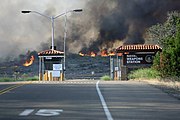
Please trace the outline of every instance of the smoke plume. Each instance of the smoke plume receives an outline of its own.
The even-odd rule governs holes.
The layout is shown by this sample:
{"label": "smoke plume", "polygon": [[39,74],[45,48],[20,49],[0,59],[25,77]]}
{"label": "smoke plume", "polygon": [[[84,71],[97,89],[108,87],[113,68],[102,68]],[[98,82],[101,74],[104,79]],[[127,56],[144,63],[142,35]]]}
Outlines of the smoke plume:
{"label": "smoke plume", "polygon": [[[92,0],[87,3],[87,18],[86,16],[84,20],[84,15],[81,19],[81,25],[80,29],[78,29],[74,32],[78,33],[80,38],[76,39],[72,39],[75,41],[70,43],[70,49],[77,45],[81,44],[82,46],[82,51],[87,49],[90,50],[96,50],[94,51],[104,48],[115,48],[121,45],[122,44],[141,44],[145,42],[143,36],[144,33],[147,28],[157,23],[161,23],[165,21],[166,19],[167,12],[175,10],[179,11],[180,9],[180,1],[178,0],[112,0],[110,1],[106,0],[97,2],[96,0]],[[73,36],[70,38],[74,38]]]}
{"label": "smoke plume", "polygon": [[[70,10],[79,8],[83,8],[83,12],[79,13],[69,13],[67,16],[67,31],[66,48],[69,53],[77,53],[82,50],[93,50],[98,51],[104,48],[115,48],[123,44],[135,44],[144,43],[143,35],[146,29],[151,26],[157,23],[163,23],[166,19],[167,12],[175,10],[180,11],[180,0],[86,0],[88,1],[82,0],[71,1],[67,0],[38,0],[34,1],[30,0],[1,0],[0,9],[1,7],[0,18],[1,22],[0,23],[0,37],[0,57],[4,58],[8,56],[8,58],[21,54],[25,54],[29,50],[34,50],[39,51],[47,49],[51,46],[51,22],[47,19],[41,16],[33,14],[25,15],[26,14],[21,14],[21,10],[34,10],[50,16],[54,16],[63,12],[66,10]],[[55,45],[58,50],[63,50],[64,20],[63,16],[55,21]]]}

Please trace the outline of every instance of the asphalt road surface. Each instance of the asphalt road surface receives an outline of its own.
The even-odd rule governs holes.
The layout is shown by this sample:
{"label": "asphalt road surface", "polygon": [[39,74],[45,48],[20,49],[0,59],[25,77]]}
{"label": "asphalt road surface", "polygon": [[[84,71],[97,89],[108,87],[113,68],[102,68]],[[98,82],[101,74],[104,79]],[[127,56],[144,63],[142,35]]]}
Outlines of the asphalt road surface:
{"label": "asphalt road surface", "polygon": [[117,82],[91,81],[74,80],[57,83],[56,82],[46,83],[34,83],[16,84],[18,83],[10,84],[0,84],[0,120],[180,120],[180,101],[176,99],[171,97],[167,94],[158,89],[144,83],[136,82],[121,81]]}

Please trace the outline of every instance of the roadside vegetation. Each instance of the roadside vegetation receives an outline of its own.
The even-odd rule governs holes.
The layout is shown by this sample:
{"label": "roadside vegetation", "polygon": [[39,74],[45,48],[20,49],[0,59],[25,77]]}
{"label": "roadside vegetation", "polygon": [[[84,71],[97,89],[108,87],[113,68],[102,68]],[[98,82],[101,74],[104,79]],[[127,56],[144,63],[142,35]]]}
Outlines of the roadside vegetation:
{"label": "roadside vegetation", "polygon": [[180,13],[176,11],[174,12],[169,12],[167,15],[167,20],[162,24],[160,23],[156,25],[151,26],[147,31],[146,33],[148,37],[147,36],[146,41],[150,41],[148,43],[158,44],[158,45],[162,47],[162,52],[158,52],[154,58],[153,65],[151,68],[141,69],[133,71],[128,75],[129,79],[154,79],[158,78],[165,79],[169,79],[169,81],[180,81]]}
{"label": "roadside vegetation", "polygon": [[13,78],[5,77],[1,77],[0,80],[0,82],[12,82],[16,80]]}
{"label": "roadside vegetation", "polygon": [[167,17],[167,21],[166,22],[162,24],[158,24],[151,27],[147,30],[147,34],[149,37],[149,42],[150,40],[153,44],[157,44],[162,47],[162,51],[161,53],[157,53],[155,57],[153,62],[153,66],[151,68],[139,69],[131,72],[128,76],[129,79],[135,79],[142,80],[158,88],[159,88],[170,95],[180,99],[180,13],[178,12],[170,12]]}
{"label": "roadside vegetation", "polygon": [[161,77],[164,78],[179,78],[174,80],[180,81],[179,80],[180,74],[180,13],[178,12],[170,12],[172,13],[168,13],[167,21],[164,23],[155,25],[150,28],[149,29],[147,33],[151,40],[157,41],[157,45],[158,43],[162,48],[162,52],[155,55],[154,61],[153,68],[160,72]]}
{"label": "roadside vegetation", "polygon": [[30,77],[20,78],[16,78],[6,77],[2,77],[0,78],[0,82],[10,82],[23,81],[35,81],[39,79],[38,76],[33,76],[35,77]]}
{"label": "roadside vegetation", "polygon": [[159,79],[160,77],[160,72],[155,69],[151,68],[145,68],[143,69],[138,69],[131,72],[128,76],[129,79],[149,79],[147,80],[152,79]]}
{"label": "roadside vegetation", "polygon": [[35,77],[29,77],[21,79],[23,78],[21,78],[20,81],[35,81],[39,80],[39,77],[37,76],[33,76]]}
{"label": "roadside vegetation", "polygon": [[162,80],[163,79],[168,79],[171,81],[180,81],[180,13],[176,11],[175,12],[171,12],[167,14],[167,21],[162,24],[153,25],[153,26],[148,29],[146,35],[147,33],[148,38],[145,40],[149,43],[157,44],[162,47],[162,52],[158,52],[154,58],[153,65],[151,68],[139,69],[131,72],[128,76],[129,79],[157,79],[157,78]]}
{"label": "roadside vegetation", "polygon": [[106,81],[107,81],[111,80],[110,76],[106,75],[103,76],[99,79]]}

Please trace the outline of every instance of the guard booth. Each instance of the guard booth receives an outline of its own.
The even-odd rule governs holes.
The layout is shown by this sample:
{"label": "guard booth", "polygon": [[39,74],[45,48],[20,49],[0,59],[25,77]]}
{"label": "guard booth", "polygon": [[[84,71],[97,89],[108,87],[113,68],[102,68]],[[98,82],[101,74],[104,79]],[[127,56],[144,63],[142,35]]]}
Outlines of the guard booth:
{"label": "guard booth", "polygon": [[121,67],[119,67],[123,65],[121,65],[122,63],[121,62],[122,58],[122,54],[117,54],[116,52],[116,55],[109,56],[110,58],[110,74],[111,80],[116,80],[114,81],[119,80],[121,80]]}
{"label": "guard booth", "polygon": [[39,81],[63,81],[64,77],[63,64],[64,52],[59,51],[57,50],[53,50],[52,49],[48,50],[42,51],[38,53],[39,61]]}
{"label": "guard booth", "polygon": [[138,45],[123,45],[117,48],[116,50],[116,54],[122,54],[122,58],[120,63],[121,63],[119,67],[120,69],[121,78],[119,79],[126,80],[127,80],[127,75],[130,71],[134,69],[141,68],[150,67],[153,63],[153,59],[156,53],[159,51],[161,52],[162,50],[162,48],[157,45],[144,44],[140,44]]}

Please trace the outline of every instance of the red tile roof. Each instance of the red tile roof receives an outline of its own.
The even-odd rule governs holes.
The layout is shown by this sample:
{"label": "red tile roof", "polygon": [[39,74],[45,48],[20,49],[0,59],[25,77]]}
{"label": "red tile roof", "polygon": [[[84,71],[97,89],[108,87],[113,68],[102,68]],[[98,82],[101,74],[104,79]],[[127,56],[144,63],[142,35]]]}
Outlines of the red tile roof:
{"label": "red tile roof", "polygon": [[52,49],[48,50],[42,51],[38,53],[38,56],[41,56],[46,55],[44,56],[49,55],[64,55],[64,52],[56,50],[53,50]]}
{"label": "red tile roof", "polygon": [[163,49],[161,47],[157,45],[145,44],[139,44],[137,45],[123,45],[117,48],[116,51],[119,52],[134,51],[160,51]]}

